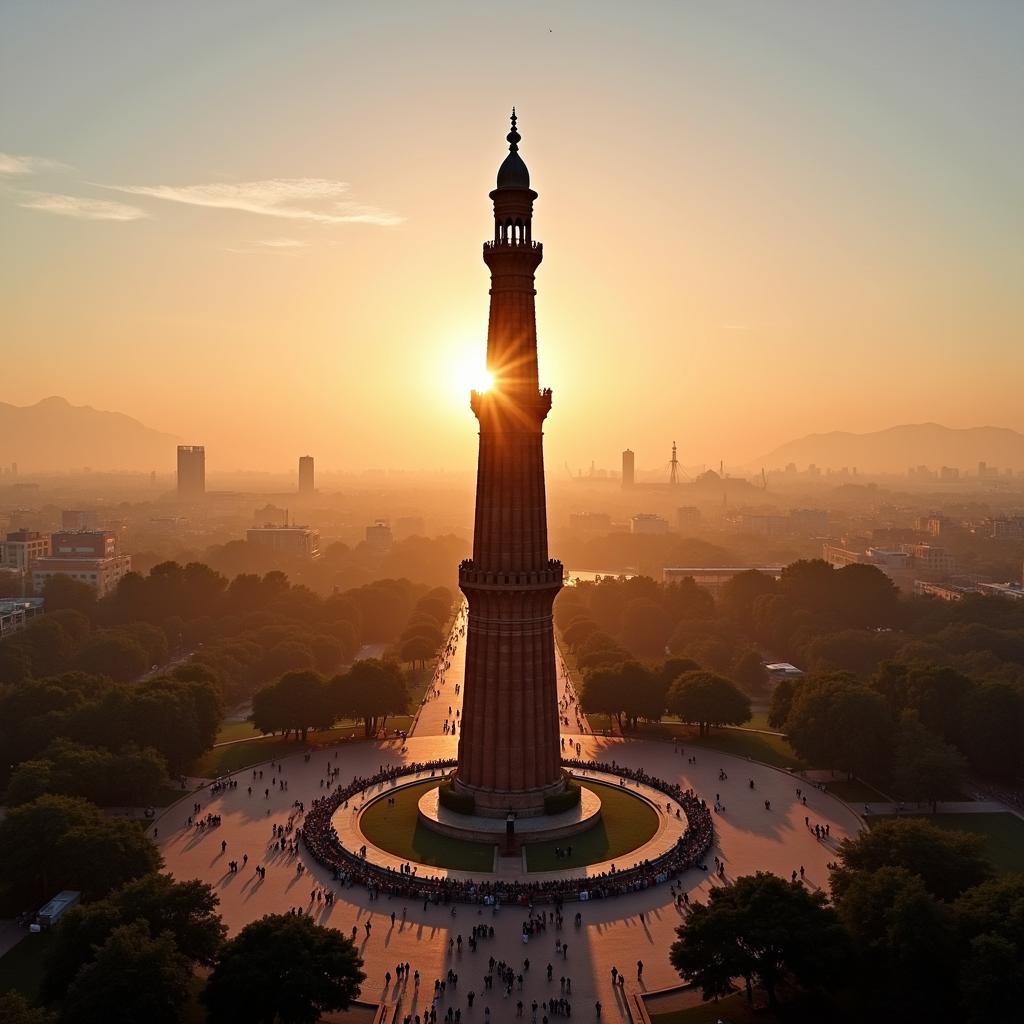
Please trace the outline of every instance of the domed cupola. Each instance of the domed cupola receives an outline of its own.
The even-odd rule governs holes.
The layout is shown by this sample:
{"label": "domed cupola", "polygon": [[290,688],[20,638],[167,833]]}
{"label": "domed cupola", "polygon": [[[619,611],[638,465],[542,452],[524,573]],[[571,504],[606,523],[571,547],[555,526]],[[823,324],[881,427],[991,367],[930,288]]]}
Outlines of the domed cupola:
{"label": "domed cupola", "polygon": [[518,152],[518,143],[522,140],[516,128],[517,116],[514,107],[511,116],[511,129],[507,136],[510,147],[510,152],[498,169],[496,188],[501,189],[509,188],[516,189],[530,189],[530,177],[528,168]]}

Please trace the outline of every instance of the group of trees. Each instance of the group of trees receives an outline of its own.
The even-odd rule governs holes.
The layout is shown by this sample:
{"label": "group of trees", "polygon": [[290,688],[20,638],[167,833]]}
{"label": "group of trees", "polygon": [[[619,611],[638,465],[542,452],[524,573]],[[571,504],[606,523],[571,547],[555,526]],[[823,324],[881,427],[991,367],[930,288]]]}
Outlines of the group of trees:
{"label": "group of trees", "polygon": [[[799,755],[819,767],[833,766],[890,786],[910,799],[930,799],[952,790],[965,765],[987,776],[1009,779],[1024,771],[1024,750],[1017,740],[1024,730],[1024,608],[1019,603],[975,597],[952,603],[917,597],[901,598],[891,581],[874,566],[851,565],[838,569],[819,559],[788,564],[777,579],[753,569],[737,575],[723,587],[717,601],[690,580],[664,585],[646,577],[610,578],[581,583],[560,593],[555,609],[556,621],[592,693],[590,706],[631,725],[669,709],[668,692],[674,681],[655,668],[650,678],[633,663],[679,660],[729,679],[749,697],[767,696],[766,657],[791,659],[809,674],[803,683],[782,682],[775,692],[770,724],[786,731]],[[691,721],[693,713],[674,712]]]}
{"label": "group of trees", "polygon": [[755,986],[763,990],[770,1005],[776,1004],[780,988],[797,986],[819,999],[821,1020],[832,1016],[828,1004],[844,1007],[851,1019],[892,1019],[983,1022],[1016,1018],[1024,986],[1024,874],[994,878],[977,836],[943,830],[917,818],[889,818],[842,844],[839,862],[831,877],[832,903],[821,892],[763,873],[737,879],[734,884],[711,890],[707,903],[695,904],[670,953],[673,965],[709,999],[726,995],[741,978],[750,997]]}
{"label": "group of trees", "polygon": [[98,747],[92,747],[64,739],[54,741],[37,757],[24,761],[15,768],[4,795],[7,806],[19,806],[47,793],[84,797],[101,806],[142,806],[154,803],[162,786],[169,785],[166,760],[153,748],[141,749],[130,742],[116,752]]}
{"label": "group of trees", "polygon": [[[260,728],[283,731],[323,727],[326,716],[363,718],[373,735],[381,718],[406,711],[406,688],[398,670],[378,666],[361,669],[374,693],[368,698],[359,691],[359,677],[338,670],[352,661],[360,643],[393,643],[403,629],[425,631],[428,623],[443,622],[451,608],[451,592],[390,578],[322,598],[277,572],[228,579],[202,564],[162,563],[145,576],[129,573],[113,594],[97,602],[91,588],[67,578],[47,583],[47,613],[0,643],[0,746],[4,751],[0,787],[10,780],[8,799],[20,803],[44,792],[85,796],[104,805],[150,802],[169,774],[182,774],[215,740],[224,709],[273,683],[260,699]],[[152,665],[165,663],[171,651],[189,656],[188,661],[149,679],[142,676]],[[319,707],[312,696],[329,677],[331,701]]]}
{"label": "group of trees", "polygon": [[667,711],[688,723],[697,724],[701,735],[706,735],[711,726],[740,725],[751,718],[751,700],[732,681],[714,673],[701,670],[693,660],[669,657],[659,664],[647,665],[635,660],[627,660],[614,665],[591,669],[584,674],[581,702],[584,711],[589,714],[604,714],[615,719],[620,731],[636,728],[639,721],[659,721]]}
{"label": "group of trees", "polygon": [[161,756],[171,772],[178,774],[213,743],[224,711],[216,681],[204,667],[183,664],[169,675],[134,684],[113,682],[107,678],[73,672],[0,688],[0,747],[14,764],[35,759],[59,761],[60,748],[47,749],[59,739],[129,757],[133,747],[140,751],[152,750]]}
{"label": "group of trees", "polygon": [[147,575],[129,573],[110,596],[96,602],[94,591],[82,582],[64,578],[48,581],[45,592],[47,613],[0,643],[0,685],[78,670],[124,682],[138,677],[153,665],[165,663],[170,653],[186,653],[215,672],[227,701],[245,700],[258,687],[286,671],[310,668],[326,674],[351,661],[362,643],[391,643],[407,624],[419,598],[428,598],[427,610],[445,590],[431,590],[403,579],[383,579],[323,598],[304,587],[291,584],[283,573],[274,570],[262,576],[241,574],[230,580],[202,563],[156,565]]}
{"label": "group of trees", "polygon": [[399,655],[402,661],[423,668],[429,660],[437,654],[445,639],[444,628],[451,614],[453,599],[451,592],[441,586],[429,592],[418,600],[399,638]]}
{"label": "group of trees", "polygon": [[784,730],[798,755],[815,765],[840,769],[878,783],[891,784],[895,792],[907,799],[936,801],[954,793],[968,766],[990,777],[1013,779],[1024,769],[1024,755],[1019,740],[1024,733],[1024,691],[1006,682],[976,681],[954,669],[918,664],[885,663],[864,681],[848,673],[825,673],[780,683],[772,697],[768,723]]}
{"label": "group of trees", "polygon": [[115,887],[160,868],[160,857],[155,847],[134,821],[108,817],[87,800],[57,795],[44,795],[34,800],[10,809],[0,823],[0,904],[10,910],[24,910],[18,903],[41,905],[42,901],[63,889],[81,890],[85,899],[104,897]]}
{"label": "group of trees", "polygon": [[363,720],[365,736],[371,737],[386,729],[387,717],[407,713],[409,700],[405,678],[399,664],[379,659],[360,659],[346,672],[327,679],[312,670],[289,672],[254,695],[252,717],[255,728],[264,734],[281,733],[287,737],[292,733],[305,742],[309,730],[328,730],[340,719]]}
{"label": "group of trees", "polygon": [[[252,922],[229,941],[218,913],[219,898],[208,884],[197,881],[180,882],[152,870],[70,910],[59,923],[46,958],[41,990],[43,1006],[35,1008],[16,995],[0,1001],[0,1018],[15,1024],[91,1024],[100,1020],[116,1024],[176,1024],[194,1017],[193,1003],[196,988],[210,1024],[226,1024],[240,1020],[287,1024],[313,1024],[325,1013],[346,1010],[357,996],[364,977],[362,961],[351,939],[300,915],[270,915]],[[197,967],[209,973],[204,984],[198,981]]]}
{"label": "group of trees", "polygon": [[[350,545],[336,540],[322,548],[320,559],[311,560],[271,550],[266,546],[242,540],[233,540],[207,548],[198,558],[224,576],[232,577],[242,574],[261,575],[278,570],[310,591],[323,595],[358,587],[379,579],[403,577],[425,587],[450,586],[455,582],[458,562],[469,555],[467,539],[452,535],[433,537],[413,536],[396,540],[387,550],[365,543]],[[156,564],[161,560],[144,552],[135,559],[143,564]]]}

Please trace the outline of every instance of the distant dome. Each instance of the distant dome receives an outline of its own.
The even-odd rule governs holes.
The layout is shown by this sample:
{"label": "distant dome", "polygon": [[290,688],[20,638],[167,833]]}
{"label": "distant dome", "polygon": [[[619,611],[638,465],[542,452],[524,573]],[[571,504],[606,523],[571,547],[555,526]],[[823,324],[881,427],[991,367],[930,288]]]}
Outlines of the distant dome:
{"label": "distant dome", "polygon": [[530,185],[530,178],[528,169],[518,152],[518,143],[522,140],[516,128],[516,115],[513,107],[511,118],[511,130],[507,136],[507,140],[510,144],[510,152],[499,168],[497,176],[497,189],[506,188],[529,189]]}

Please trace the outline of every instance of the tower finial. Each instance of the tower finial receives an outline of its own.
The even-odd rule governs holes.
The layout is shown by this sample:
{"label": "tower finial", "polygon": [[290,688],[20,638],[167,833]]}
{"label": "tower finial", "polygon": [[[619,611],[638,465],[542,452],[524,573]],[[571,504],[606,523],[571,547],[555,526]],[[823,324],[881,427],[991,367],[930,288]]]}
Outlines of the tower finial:
{"label": "tower finial", "polygon": [[510,152],[518,152],[518,143],[522,140],[517,130],[517,114],[513,105],[510,121],[511,121],[511,130],[507,136],[507,140],[510,144]]}

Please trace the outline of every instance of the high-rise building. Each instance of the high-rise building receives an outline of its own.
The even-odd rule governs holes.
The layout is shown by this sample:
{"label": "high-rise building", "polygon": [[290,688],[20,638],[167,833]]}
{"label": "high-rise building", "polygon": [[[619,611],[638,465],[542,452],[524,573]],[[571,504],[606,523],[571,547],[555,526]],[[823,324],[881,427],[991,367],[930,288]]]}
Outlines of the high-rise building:
{"label": "high-rise building", "polygon": [[632,450],[627,449],[622,452],[622,460],[621,483],[623,488],[629,488],[634,486],[635,480],[635,456]]}
{"label": "high-rise building", "polygon": [[470,406],[479,423],[479,450],[473,554],[459,566],[459,585],[469,602],[464,697],[454,791],[472,798],[475,814],[490,817],[543,815],[546,798],[565,790],[566,780],[561,765],[558,698],[552,607],[563,581],[563,564],[548,557],[542,425],[551,407],[551,390],[539,388],[534,277],[543,255],[541,244],[532,239],[532,212],[537,193],[531,189],[529,172],[517,150],[520,139],[513,110],[509,153],[498,170],[496,187],[490,194],[494,210],[494,238],[484,243],[483,258],[491,273],[487,366],[494,382],[488,391],[471,393]]}
{"label": "high-rise building", "polygon": [[185,446],[177,447],[177,489],[178,497],[182,499],[194,499],[205,495],[205,446]]}
{"label": "high-rise building", "polygon": [[309,455],[299,457],[299,464],[298,471],[299,475],[298,488],[298,492],[300,496],[311,496],[315,493],[314,472],[314,458]]}

